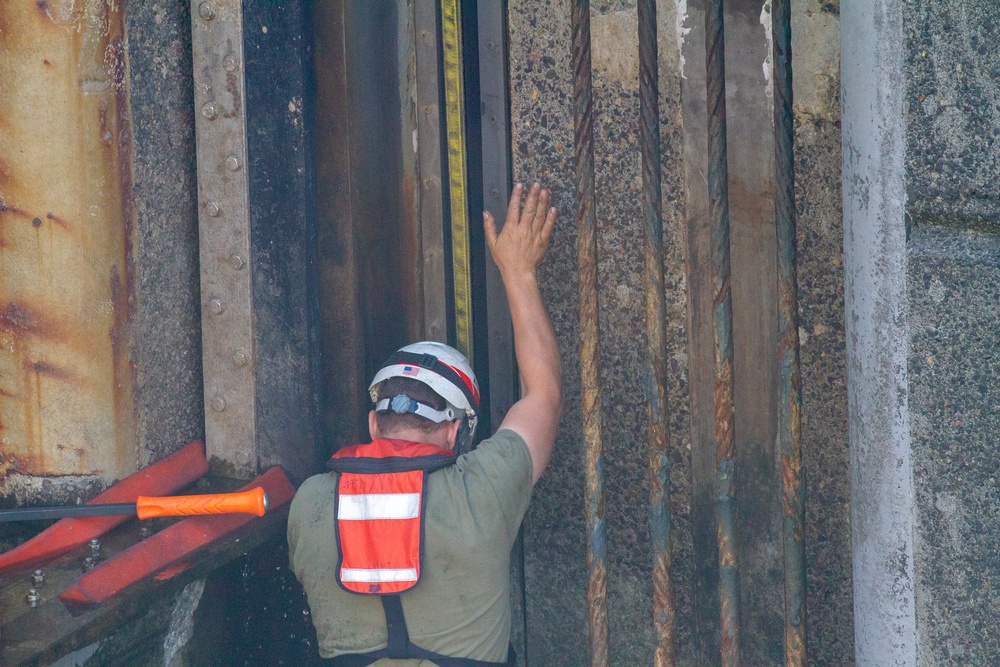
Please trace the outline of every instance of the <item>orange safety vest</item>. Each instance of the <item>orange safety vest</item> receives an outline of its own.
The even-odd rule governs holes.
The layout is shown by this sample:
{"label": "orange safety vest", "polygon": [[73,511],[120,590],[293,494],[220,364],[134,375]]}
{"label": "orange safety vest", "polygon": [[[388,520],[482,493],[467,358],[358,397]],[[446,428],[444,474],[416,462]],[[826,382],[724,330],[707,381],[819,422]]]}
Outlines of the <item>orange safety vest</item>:
{"label": "orange safety vest", "polygon": [[387,648],[363,654],[342,655],[325,663],[334,667],[362,667],[385,657],[396,659],[419,658],[430,660],[442,667],[502,667],[515,664],[516,658],[511,647],[506,663],[497,663],[445,656],[425,650],[410,642],[399,595],[417,585],[421,575],[427,478],[429,474],[454,463],[456,459],[452,452],[433,445],[392,439],[379,439],[367,444],[347,447],[338,451],[327,464],[330,469],[339,473],[335,502],[335,526],[338,549],[337,581],[347,592],[363,595],[379,595],[384,609],[389,639]]}

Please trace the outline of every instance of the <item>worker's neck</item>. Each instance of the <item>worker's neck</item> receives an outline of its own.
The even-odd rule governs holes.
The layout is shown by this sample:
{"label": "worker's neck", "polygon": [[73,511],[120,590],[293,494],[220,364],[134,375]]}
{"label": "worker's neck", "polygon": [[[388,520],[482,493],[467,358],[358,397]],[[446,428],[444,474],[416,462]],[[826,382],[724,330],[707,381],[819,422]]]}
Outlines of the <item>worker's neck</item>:
{"label": "worker's neck", "polygon": [[426,444],[432,444],[447,450],[451,450],[452,446],[448,441],[448,434],[440,429],[437,431],[429,433],[416,429],[400,428],[387,433],[379,434],[381,438],[401,440]]}

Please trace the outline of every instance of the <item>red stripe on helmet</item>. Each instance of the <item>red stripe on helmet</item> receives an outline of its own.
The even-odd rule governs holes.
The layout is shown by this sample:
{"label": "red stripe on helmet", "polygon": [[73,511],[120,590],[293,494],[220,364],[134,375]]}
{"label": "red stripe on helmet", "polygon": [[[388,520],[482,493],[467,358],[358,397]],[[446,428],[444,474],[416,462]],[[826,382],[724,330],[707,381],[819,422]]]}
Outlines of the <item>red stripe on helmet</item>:
{"label": "red stripe on helmet", "polygon": [[480,402],[480,397],[479,392],[474,383],[466,374],[459,369],[452,366],[438,359],[438,362],[455,372],[463,381],[468,389],[472,392],[475,401],[474,407],[478,409]]}

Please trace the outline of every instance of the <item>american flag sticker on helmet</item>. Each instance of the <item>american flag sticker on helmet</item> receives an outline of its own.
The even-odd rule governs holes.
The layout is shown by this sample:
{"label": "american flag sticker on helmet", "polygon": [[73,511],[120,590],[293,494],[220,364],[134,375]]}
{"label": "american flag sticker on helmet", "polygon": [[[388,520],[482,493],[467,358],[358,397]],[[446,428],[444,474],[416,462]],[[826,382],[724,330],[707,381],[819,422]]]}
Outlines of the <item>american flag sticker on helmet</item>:
{"label": "american flag sticker on helmet", "polygon": [[417,367],[409,366],[404,366],[402,373],[405,376],[416,376],[419,374],[419,370]]}

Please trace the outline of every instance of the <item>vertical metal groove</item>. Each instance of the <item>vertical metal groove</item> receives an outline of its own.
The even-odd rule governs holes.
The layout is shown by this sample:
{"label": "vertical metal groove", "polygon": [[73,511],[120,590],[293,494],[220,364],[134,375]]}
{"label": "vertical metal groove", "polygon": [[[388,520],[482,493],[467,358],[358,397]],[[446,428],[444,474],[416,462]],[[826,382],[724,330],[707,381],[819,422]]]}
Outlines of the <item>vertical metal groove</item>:
{"label": "vertical metal groove", "polygon": [[597,283],[595,193],[589,0],[574,0],[572,7],[572,48],[574,71],[574,136],[578,235],[577,244],[580,278],[580,295],[579,312],[581,335],[581,355],[583,431],[586,462],[586,486],[585,499],[588,540],[588,611],[591,667],[604,667],[608,664],[606,578],[606,543],[604,519],[602,419],[601,412],[598,303]]}
{"label": "vertical metal groove", "polygon": [[658,91],[658,59],[655,0],[638,0],[638,17],[640,82],[640,143],[642,158],[642,200],[644,220],[644,274],[647,340],[645,378],[648,436],[648,478],[650,489],[649,521],[653,561],[653,620],[657,641],[654,651],[654,667],[673,667],[675,659],[674,638],[675,615],[672,575],[672,517],[669,502],[670,465],[669,454],[669,413],[666,388],[666,356],[665,321],[666,313],[663,268],[663,231],[661,197]]}
{"label": "vertical metal groove", "polygon": [[741,663],[740,626],[740,593],[737,537],[735,529],[736,504],[735,491],[735,464],[732,306],[731,302],[730,229],[729,223],[724,44],[724,0],[713,0],[706,5],[706,60],[708,135],[708,181],[713,287],[713,331],[716,374],[714,394],[717,474],[719,484],[717,503],[721,640],[722,667],[739,667]]}
{"label": "vertical metal groove", "polygon": [[777,357],[779,365],[778,432],[783,490],[783,539],[785,594],[785,657],[787,667],[801,667],[806,664],[806,582],[804,536],[804,479],[801,469],[801,403],[796,257],[796,231],[794,185],[794,128],[791,50],[791,19],[790,0],[772,0],[775,157],[778,290],[779,296]]}

